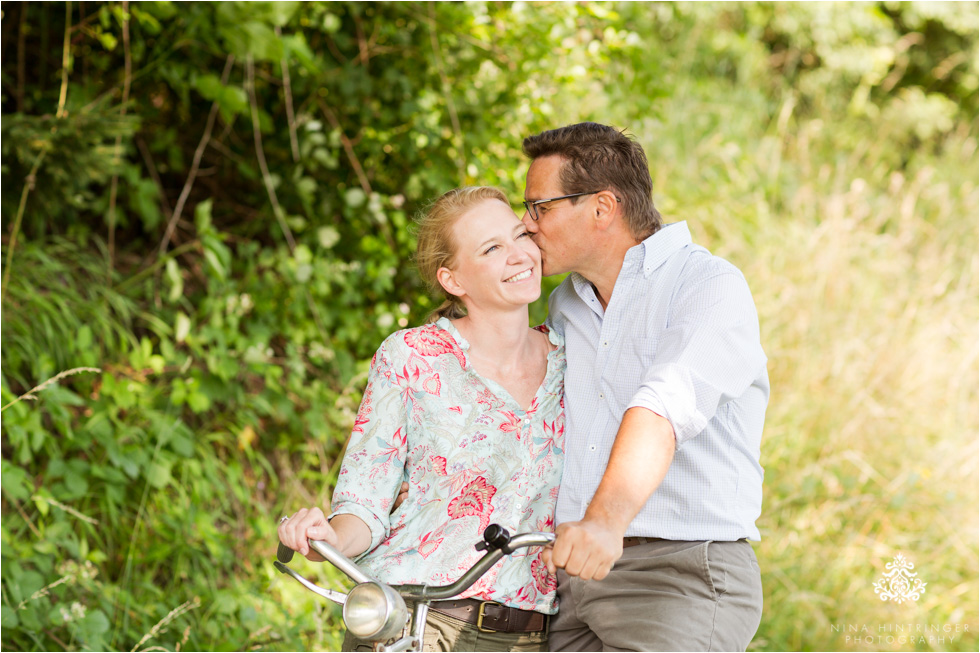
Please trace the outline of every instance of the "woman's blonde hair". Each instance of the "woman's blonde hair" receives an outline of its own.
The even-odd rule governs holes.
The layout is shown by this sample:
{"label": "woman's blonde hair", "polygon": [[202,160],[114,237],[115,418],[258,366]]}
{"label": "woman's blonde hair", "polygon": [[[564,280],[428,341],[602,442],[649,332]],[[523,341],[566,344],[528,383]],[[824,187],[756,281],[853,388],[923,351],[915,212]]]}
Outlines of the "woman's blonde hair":
{"label": "woman's blonde hair", "polygon": [[443,267],[452,268],[458,246],[452,234],[455,224],[462,215],[485,200],[498,200],[509,206],[506,195],[499,189],[492,187],[461,187],[445,193],[431,204],[417,220],[417,246],[415,260],[421,277],[430,287],[435,294],[442,294],[444,302],[428,316],[427,322],[433,322],[442,317],[456,319],[466,315],[466,309],[460,298],[445,291],[437,279],[438,270]]}

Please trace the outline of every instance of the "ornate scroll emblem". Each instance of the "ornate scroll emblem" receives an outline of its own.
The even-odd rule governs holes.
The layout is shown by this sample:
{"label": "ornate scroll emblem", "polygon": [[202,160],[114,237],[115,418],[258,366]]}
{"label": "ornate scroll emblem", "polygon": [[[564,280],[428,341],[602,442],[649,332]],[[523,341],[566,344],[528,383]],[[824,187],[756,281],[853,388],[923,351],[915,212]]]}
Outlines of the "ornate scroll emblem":
{"label": "ornate scroll emblem", "polygon": [[875,593],[884,601],[890,600],[900,604],[907,600],[917,601],[925,590],[926,583],[917,578],[917,573],[911,571],[915,565],[900,553],[886,567],[886,571],[874,586]]}

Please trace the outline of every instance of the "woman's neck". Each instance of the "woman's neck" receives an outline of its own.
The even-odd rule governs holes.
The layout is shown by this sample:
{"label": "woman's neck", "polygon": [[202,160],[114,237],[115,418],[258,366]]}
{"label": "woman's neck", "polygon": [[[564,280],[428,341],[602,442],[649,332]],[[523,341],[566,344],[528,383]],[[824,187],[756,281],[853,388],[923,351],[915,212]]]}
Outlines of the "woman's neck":
{"label": "woman's neck", "polygon": [[468,342],[470,346],[469,356],[485,360],[492,360],[500,367],[508,367],[521,364],[534,348],[533,333],[529,327],[529,313],[526,306],[521,309],[506,311],[471,312],[466,316],[454,321],[454,325]]}

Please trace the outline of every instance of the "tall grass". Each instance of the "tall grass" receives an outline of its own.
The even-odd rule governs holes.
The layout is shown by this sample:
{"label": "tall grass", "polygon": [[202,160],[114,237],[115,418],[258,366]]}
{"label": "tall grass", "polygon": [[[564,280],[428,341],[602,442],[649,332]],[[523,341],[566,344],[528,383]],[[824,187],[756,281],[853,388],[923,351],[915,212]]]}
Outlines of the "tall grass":
{"label": "tall grass", "polygon": [[[891,164],[881,143],[903,138],[883,125],[878,133],[865,132],[849,152],[836,151],[825,123],[777,113],[770,124],[727,130],[709,118],[718,109],[680,92],[664,116],[705,116],[705,132],[667,120],[648,137],[651,149],[678,155],[661,157],[655,174],[669,221],[687,219],[697,241],[736,263],[746,275],[757,303],[772,386],[761,458],[766,471],[761,543],[756,546],[764,579],[766,608],[753,648],[765,650],[976,650],[978,623],[978,418],[978,207],[976,135],[966,128],[949,134],[932,153],[920,151],[904,169]],[[872,587],[898,552],[909,558],[927,587],[919,601],[883,602]],[[834,125],[834,133],[860,130],[860,123]],[[914,645],[899,639],[922,626]],[[928,630],[949,624],[953,632]]]}

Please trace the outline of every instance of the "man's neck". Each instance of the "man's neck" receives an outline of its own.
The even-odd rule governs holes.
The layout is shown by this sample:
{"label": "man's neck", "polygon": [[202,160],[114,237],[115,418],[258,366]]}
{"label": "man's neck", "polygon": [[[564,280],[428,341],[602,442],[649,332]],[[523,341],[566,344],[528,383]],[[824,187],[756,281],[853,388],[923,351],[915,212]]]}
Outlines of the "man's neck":
{"label": "man's neck", "polygon": [[597,249],[596,255],[587,269],[578,272],[591,283],[602,308],[606,310],[610,301],[627,252],[642,241],[636,241],[630,237],[616,239],[613,243],[606,243]]}

